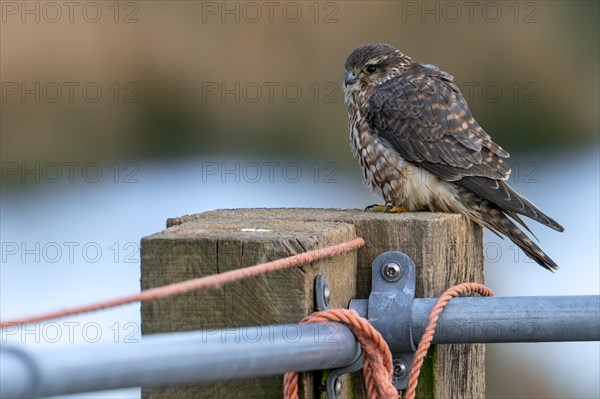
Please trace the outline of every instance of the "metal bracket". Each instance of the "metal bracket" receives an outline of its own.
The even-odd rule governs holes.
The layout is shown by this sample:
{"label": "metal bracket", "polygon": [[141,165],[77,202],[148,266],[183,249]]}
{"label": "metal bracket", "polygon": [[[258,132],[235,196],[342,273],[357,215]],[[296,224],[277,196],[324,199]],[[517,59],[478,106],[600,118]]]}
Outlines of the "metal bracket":
{"label": "metal bracket", "polygon": [[382,335],[389,346],[393,356],[394,374],[393,382],[396,388],[400,390],[406,388],[415,350],[414,341],[411,328],[412,316],[412,303],[415,295],[416,275],[415,266],[411,259],[404,253],[396,251],[389,251],[379,255],[372,263],[372,284],[371,293],[368,300],[362,299],[353,299],[350,303],[350,308],[355,310],[363,317],[368,318],[371,323]]}
{"label": "metal bracket", "polygon": [[362,351],[359,345],[357,352],[355,356],[355,360],[348,366],[341,368],[331,370],[327,378],[326,383],[326,390],[328,399],[337,399],[341,393],[342,389],[341,382],[340,384],[339,379],[343,374],[352,373],[361,370],[363,366]]}
{"label": "metal bracket", "polygon": [[[363,365],[362,358],[362,351],[359,345],[353,362],[345,367],[330,370],[329,374],[326,381],[326,387],[327,397],[330,399],[337,399],[339,396],[343,388],[339,379],[343,374],[352,373],[362,369]],[[315,279],[315,304],[318,311],[328,310],[331,296],[331,292],[328,286],[327,286],[325,277],[321,275],[317,275]]]}
{"label": "metal bracket", "polygon": [[[414,355],[416,349],[411,329],[412,319],[412,303],[415,295],[416,279],[415,263],[405,254],[398,251],[388,251],[379,255],[372,263],[372,284],[371,293],[368,300],[360,299],[352,299],[349,307],[357,311],[361,316],[369,319],[374,328],[380,332],[392,351],[394,371],[393,376],[393,382],[398,391],[406,388]],[[340,390],[338,379],[342,374],[357,371],[362,368],[362,357],[359,353],[355,362],[344,368],[332,370],[327,380],[327,391],[329,399],[336,399]],[[319,310],[327,310],[331,293],[326,285],[324,276],[317,276],[315,283],[316,304]]]}
{"label": "metal bracket", "polygon": [[404,253],[396,251],[389,251],[379,255],[372,263],[372,287],[368,302],[367,315],[372,324],[382,335],[388,344],[393,355],[394,373],[394,384],[398,390],[406,388],[415,350],[414,342],[411,329],[412,317],[412,303],[415,295],[416,275],[414,262]]}

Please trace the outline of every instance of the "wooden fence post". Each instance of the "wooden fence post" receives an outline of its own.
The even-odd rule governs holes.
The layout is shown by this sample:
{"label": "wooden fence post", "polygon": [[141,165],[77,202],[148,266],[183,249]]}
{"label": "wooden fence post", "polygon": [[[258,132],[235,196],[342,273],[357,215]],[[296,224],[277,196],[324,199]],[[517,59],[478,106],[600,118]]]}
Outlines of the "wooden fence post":
{"label": "wooden fence post", "polygon": [[[257,264],[351,240],[357,237],[352,224],[329,222],[308,222],[296,220],[279,220],[253,216],[250,210],[242,217],[202,218],[186,223],[181,223],[166,230],[142,239],[141,252],[142,273],[141,284],[143,289]],[[142,334],[164,332],[219,329],[234,327],[294,323],[314,311],[314,281],[317,274],[324,275],[332,292],[336,293],[331,299],[331,306],[346,307],[350,299],[355,296],[356,268],[356,251],[316,262],[296,269],[284,270],[226,285],[222,289],[195,292],[166,299],[142,304]],[[267,377],[155,389],[142,388],[142,398],[282,398],[282,376]],[[315,398],[315,389],[311,375],[304,374],[301,381],[301,398]],[[226,338],[231,339],[232,331]]]}
{"label": "wooden fence post", "polygon": [[[319,273],[325,274],[332,291],[333,307],[346,307],[350,298],[367,298],[370,291],[371,263],[379,253],[390,250],[400,250],[412,258],[417,268],[417,297],[436,297],[452,285],[463,282],[483,282],[482,230],[460,215],[439,213],[416,213],[394,214],[372,213],[359,210],[313,209],[238,209],[214,211],[168,219],[167,230],[142,239],[142,289],[270,260],[352,239],[356,236],[364,238],[367,244],[355,253],[318,262],[300,271],[285,271],[227,286],[223,290],[193,294],[142,305],[142,330],[144,334],[159,332],[293,322],[313,311],[312,293],[314,276]],[[483,398],[485,394],[484,344],[458,344],[432,347],[422,369],[417,398]],[[142,398],[210,397],[281,397],[281,376],[165,389],[142,389]],[[344,384],[346,392],[343,397],[365,397],[358,379]],[[314,380],[304,377],[302,392],[305,398],[316,397]],[[273,231],[260,233],[241,232],[241,228],[261,228]]]}

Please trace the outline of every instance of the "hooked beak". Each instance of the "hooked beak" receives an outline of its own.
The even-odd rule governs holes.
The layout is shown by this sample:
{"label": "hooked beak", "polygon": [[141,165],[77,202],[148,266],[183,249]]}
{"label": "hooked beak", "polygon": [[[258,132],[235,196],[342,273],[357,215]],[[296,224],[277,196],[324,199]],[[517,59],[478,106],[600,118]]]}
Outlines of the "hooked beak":
{"label": "hooked beak", "polygon": [[358,79],[356,75],[351,71],[350,71],[346,73],[346,74],[344,82],[345,87],[347,87],[354,84]]}

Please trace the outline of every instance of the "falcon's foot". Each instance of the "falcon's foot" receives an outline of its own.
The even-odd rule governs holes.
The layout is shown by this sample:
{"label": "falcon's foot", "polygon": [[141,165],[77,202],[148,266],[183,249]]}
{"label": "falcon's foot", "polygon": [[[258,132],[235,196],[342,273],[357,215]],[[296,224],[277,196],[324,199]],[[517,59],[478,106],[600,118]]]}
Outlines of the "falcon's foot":
{"label": "falcon's foot", "polygon": [[376,212],[393,213],[397,213],[410,212],[407,208],[399,206],[394,206],[390,204],[382,205],[372,204],[374,205],[367,206],[364,211]]}

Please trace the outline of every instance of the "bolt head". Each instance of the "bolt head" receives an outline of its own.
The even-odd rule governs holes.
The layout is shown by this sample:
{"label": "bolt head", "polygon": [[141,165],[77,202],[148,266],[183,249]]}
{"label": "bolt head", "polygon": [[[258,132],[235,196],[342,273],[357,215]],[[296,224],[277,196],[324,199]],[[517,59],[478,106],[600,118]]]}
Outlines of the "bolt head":
{"label": "bolt head", "polygon": [[326,306],[330,306],[329,305],[331,298],[331,292],[328,286],[326,284],[323,289],[323,293],[324,301]]}
{"label": "bolt head", "polygon": [[342,394],[343,385],[340,379],[336,379],[335,384],[335,392],[338,397]]}
{"label": "bolt head", "polygon": [[402,267],[398,263],[394,262],[389,262],[383,265],[382,271],[382,275],[385,280],[389,282],[393,282],[397,281],[401,278],[402,274]]}
{"label": "bolt head", "polygon": [[401,359],[397,358],[399,359],[393,359],[393,375],[396,380],[402,379],[406,377],[408,373],[408,367],[405,361]]}

